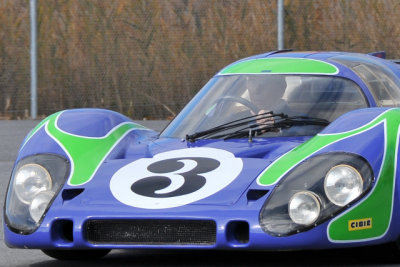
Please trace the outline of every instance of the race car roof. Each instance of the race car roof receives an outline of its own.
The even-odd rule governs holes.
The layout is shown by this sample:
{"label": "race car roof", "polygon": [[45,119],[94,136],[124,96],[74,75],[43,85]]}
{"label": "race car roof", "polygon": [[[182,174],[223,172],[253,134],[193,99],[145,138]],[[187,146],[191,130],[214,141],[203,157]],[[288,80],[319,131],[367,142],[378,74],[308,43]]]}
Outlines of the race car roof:
{"label": "race car roof", "polygon": [[400,65],[392,62],[388,60],[383,59],[374,55],[374,53],[366,54],[347,52],[329,51],[325,52],[317,51],[303,51],[281,50],[264,53],[241,59],[227,66],[221,70],[218,74],[222,74],[228,69],[235,65],[244,61],[250,61],[258,59],[286,58],[311,59],[323,61],[330,63],[335,63],[330,61],[336,57],[345,57],[349,59],[353,58],[374,64],[380,65],[384,64],[395,72],[399,75],[400,73]]}

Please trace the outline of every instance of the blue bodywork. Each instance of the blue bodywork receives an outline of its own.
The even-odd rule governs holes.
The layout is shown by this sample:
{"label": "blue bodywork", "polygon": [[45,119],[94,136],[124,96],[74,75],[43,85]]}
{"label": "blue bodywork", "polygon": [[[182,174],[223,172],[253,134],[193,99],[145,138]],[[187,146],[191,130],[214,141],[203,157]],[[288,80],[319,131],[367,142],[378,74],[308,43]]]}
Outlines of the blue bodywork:
{"label": "blue bodywork", "polygon": [[[177,117],[161,137],[153,130],[137,127],[130,129],[116,144],[106,156],[88,182],[77,185],[65,182],[47,210],[38,228],[31,233],[23,234],[9,227],[7,217],[4,227],[5,241],[9,247],[50,249],[67,248],[76,249],[99,248],[153,248],[230,249],[234,248],[255,250],[318,249],[367,245],[391,242],[397,240],[400,230],[397,226],[400,221],[398,210],[399,204],[399,183],[395,183],[390,224],[385,234],[376,238],[367,238],[359,241],[339,242],[332,241],[327,233],[332,217],[316,226],[296,234],[284,236],[275,236],[268,233],[260,227],[260,211],[280,183],[261,185],[257,178],[273,163],[287,153],[308,142],[314,136],[302,136],[263,138],[255,138],[250,142],[247,138],[223,140],[219,139],[204,139],[191,142],[177,138],[164,137],[174,130],[174,125],[178,125],[192,107],[197,105],[199,101],[192,101]],[[159,209],[146,209],[124,204],[115,197],[110,189],[110,180],[120,169],[139,159],[151,159],[157,155],[173,151],[199,148],[208,148],[226,151],[242,161],[243,166],[236,178],[222,189],[206,197],[184,205]],[[86,221],[95,219],[119,220],[128,219],[136,219],[211,220],[216,222],[216,240],[214,244],[116,244],[109,243],[101,244],[88,241],[84,231]],[[272,52],[245,59],[290,57],[314,59],[328,62],[339,69],[337,76],[352,80],[362,89],[370,108],[352,111],[341,116],[327,126],[319,135],[328,135],[346,132],[363,127],[385,113],[396,108],[376,107],[376,101],[367,86],[351,69],[330,59],[337,56],[345,56],[352,58],[352,54],[333,52],[324,53],[306,52],[276,53]],[[360,156],[368,162],[375,178],[371,187],[375,186],[384,161],[387,129],[383,123],[370,129],[337,142],[333,142],[312,154],[311,157],[336,152]],[[57,126],[63,131],[73,135],[95,138],[101,138],[120,125],[126,123],[133,123],[130,119],[115,112],[98,109],[78,109],[64,111],[57,120]],[[59,155],[71,162],[71,157],[63,146],[50,135],[45,124],[31,132],[22,145],[15,166],[22,160],[32,155],[45,154]],[[395,64],[378,58],[368,57],[369,61],[383,64],[400,78],[400,71]],[[351,209],[369,196],[366,194],[341,212]],[[208,88],[204,88],[195,99],[199,99],[206,94]],[[395,180],[400,175],[395,167]],[[237,237],[244,233],[245,238]],[[396,166],[399,161],[396,154]],[[245,230],[238,226],[244,226]]]}

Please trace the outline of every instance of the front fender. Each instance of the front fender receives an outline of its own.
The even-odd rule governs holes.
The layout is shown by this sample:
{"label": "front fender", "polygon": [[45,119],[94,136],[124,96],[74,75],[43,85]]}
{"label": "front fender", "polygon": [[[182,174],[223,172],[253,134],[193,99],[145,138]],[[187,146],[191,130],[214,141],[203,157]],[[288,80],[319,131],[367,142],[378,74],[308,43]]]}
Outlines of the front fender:
{"label": "front fender", "polygon": [[100,109],[73,109],[59,112],[49,116],[37,125],[26,137],[20,149],[17,161],[28,156],[38,154],[56,154],[68,159],[71,166],[71,173],[68,179],[68,184],[75,186],[85,184],[91,180],[100,165],[111,153],[118,144],[123,140],[128,138],[130,142],[137,142],[154,137],[157,133],[133,122],[132,120],[118,113],[112,111]]}
{"label": "front fender", "polygon": [[[397,238],[399,232],[392,222],[399,216],[393,216],[394,206],[399,200],[395,198],[398,156],[400,115],[400,109],[394,108],[390,109],[382,108],[371,108],[352,111],[343,115],[333,122],[320,133],[306,142],[292,150],[273,163],[258,178],[259,185],[268,185],[275,184],[291,170],[306,160],[317,155],[333,152],[351,153],[361,156],[370,164],[374,173],[374,186],[366,196],[330,221],[327,231],[328,238],[331,242],[340,243],[360,242],[381,239],[393,240]],[[350,222],[366,219],[372,222],[372,227],[355,231],[348,226]]]}

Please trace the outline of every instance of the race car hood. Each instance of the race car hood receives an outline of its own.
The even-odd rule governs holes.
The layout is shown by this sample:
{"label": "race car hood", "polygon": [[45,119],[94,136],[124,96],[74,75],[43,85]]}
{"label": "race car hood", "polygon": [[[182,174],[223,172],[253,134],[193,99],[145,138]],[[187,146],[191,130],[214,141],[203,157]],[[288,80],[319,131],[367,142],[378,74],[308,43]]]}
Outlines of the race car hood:
{"label": "race car hood", "polygon": [[[122,204],[142,209],[154,209],[173,208],[188,205],[232,205],[250,188],[273,189],[259,186],[256,181],[257,177],[273,162],[284,154],[306,141],[309,137],[292,137],[256,138],[251,141],[246,139],[218,140],[200,140],[192,142],[174,138],[156,138],[158,133],[131,122],[117,114],[99,110],[77,111],[66,111],[54,114],[43,121],[28,135],[21,148],[17,161],[33,155],[46,154],[58,155],[70,162],[70,172],[60,193],[63,201],[68,201],[80,193],[84,203],[118,206]],[[92,122],[78,127],[77,119]]]}
{"label": "race car hood", "polygon": [[[176,139],[157,139],[144,144],[128,145],[123,159],[108,158],[99,170],[95,178],[101,181],[109,180],[109,187],[114,198],[126,205],[147,209],[173,208],[185,205],[233,205],[250,187],[257,188],[256,177],[272,162],[308,139],[304,137],[295,138],[279,138],[250,141],[245,140],[237,141],[203,140],[192,143]],[[112,178],[105,179],[99,176],[107,176]],[[88,188],[92,185],[88,183]]]}

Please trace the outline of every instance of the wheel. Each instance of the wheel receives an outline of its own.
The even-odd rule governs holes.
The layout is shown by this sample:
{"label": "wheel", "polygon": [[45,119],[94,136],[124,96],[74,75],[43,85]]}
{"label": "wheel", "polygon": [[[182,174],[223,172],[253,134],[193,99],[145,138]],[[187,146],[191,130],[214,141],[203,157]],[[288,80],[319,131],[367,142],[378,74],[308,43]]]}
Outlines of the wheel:
{"label": "wheel", "polygon": [[43,249],[42,252],[51,257],[60,260],[91,260],[98,259],[106,255],[111,251],[107,249],[80,250],[74,250],[60,249],[56,250],[50,249]]}
{"label": "wheel", "polygon": [[225,96],[221,98],[216,102],[222,103],[220,102],[227,101],[233,102],[235,103],[239,103],[251,110],[254,114],[258,114],[259,110],[259,108],[254,104],[248,100],[247,99],[235,96]]}

